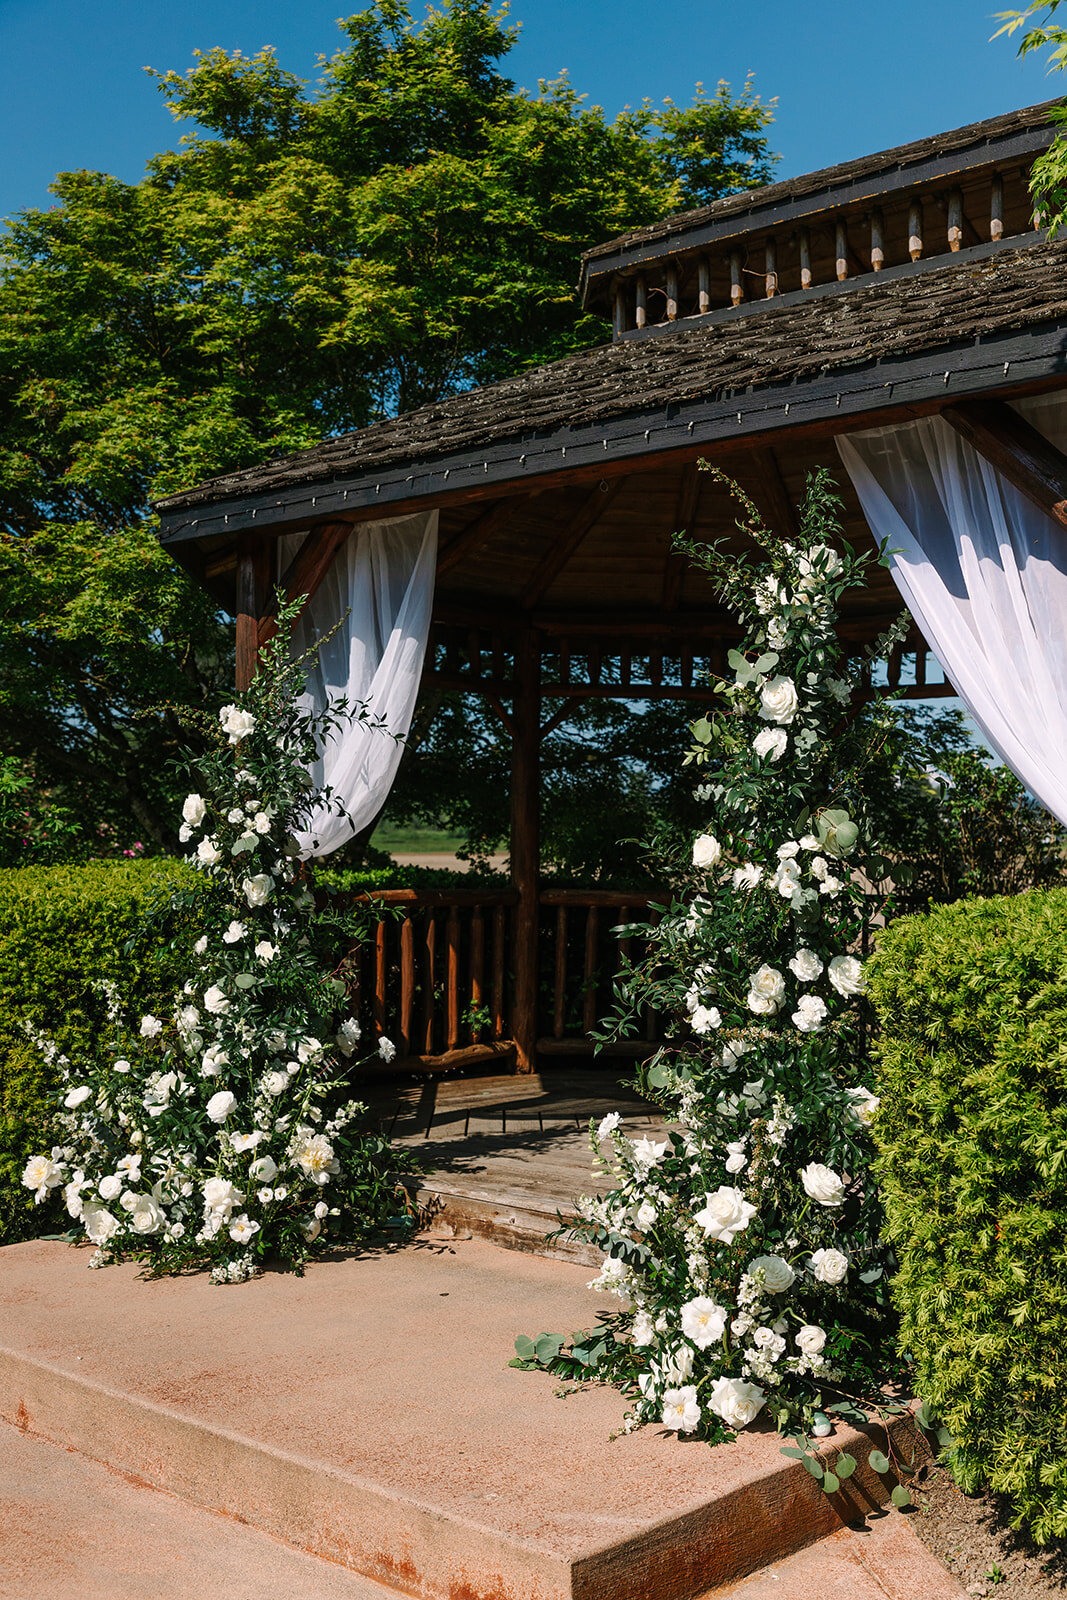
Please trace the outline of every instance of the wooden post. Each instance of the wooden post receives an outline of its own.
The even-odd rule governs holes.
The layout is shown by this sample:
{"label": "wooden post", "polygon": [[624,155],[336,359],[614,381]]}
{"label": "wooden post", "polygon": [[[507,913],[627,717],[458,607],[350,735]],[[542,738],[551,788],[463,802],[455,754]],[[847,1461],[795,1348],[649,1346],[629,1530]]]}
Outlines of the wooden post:
{"label": "wooden post", "polygon": [[698,264],[698,308],[700,314],[706,314],[710,309],[711,302],[710,293],[710,270],[709,263],[706,257],[701,257]]}
{"label": "wooden post", "polygon": [[647,285],[644,275],[638,275],[636,282],[636,299],[635,320],[637,328],[645,328],[647,319]]}
{"label": "wooden post", "polygon": [[767,298],[773,298],[778,293],[778,284],[776,242],[772,237],[766,241],[765,250],[765,293]]}
{"label": "wooden post", "polygon": [[884,245],[884,225],[882,211],[876,208],[872,211],[870,223],[871,233],[871,269],[875,272],[881,271],[884,265],[885,258]]}
{"label": "wooden post", "polygon": [[961,248],[963,236],[963,209],[962,194],[960,188],[955,188],[949,193],[947,212],[948,228],[947,233],[950,252],[958,252]]}
{"label": "wooden post", "polygon": [[512,954],[514,965],[514,996],[512,1012],[512,1034],[516,1048],[517,1070],[522,1074],[536,1071],[538,967],[539,789],[539,756],[541,704],[540,667],[541,636],[532,628],[524,627],[515,638],[514,730],[512,760],[510,853],[511,880],[519,896],[512,923]]}
{"label": "wooden post", "polygon": [[921,200],[914,200],[910,206],[908,222],[909,242],[909,256],[912,261],[920,260],[923,252],[923,209]]}
{"label": "wooden post", "polygon": [[251,685],[257,665],[259,620],[263,607],[269,582],[269,562],[274,546],[261,539],[255,541],[251,535],[245,535],[238,554],[236,572],[236,647],[235,682],[238,693],[247,690]]}
{"label": "wooden post", "polygon": [[615,289],[614,300],[613,335],[615,340],[620,339],[626,329],[626,305],[624,287],[620,285]]}
{"label": "wooden post", "polygon": [[678,318],[679,287],[679,278],[677,265],[672,263],[667,266],[666,273],[666,310],[667,320],[672,322]]}
{"label": "wooden post", "polygon": [[994,173],[991,186],[990,221],[990,239],[995,242],[1000,240],[1003,236],[1003,223],[1004,191],[1003,176],[999,173]]}
{"label": "wooden post", "polygon": [[731,292],[731,305],[736,306],[742,303],[744,297],[742,271],[742,259],[740,253],[736,250],[731,252],[730,257]]}
{"label": "wooden post", "polygon": [[802,289],[809,289],[812,285],[812,274],[810,258],[810,231],[806,228],[802,228],[799,233],[800,283]]}
{"label": "wooden post", "polygon": [[846,226],[843,220],[839,220],[835,227],[835,254],[836,258],[835,267],[837,281],[844,281],[848,276],[848,252]]}

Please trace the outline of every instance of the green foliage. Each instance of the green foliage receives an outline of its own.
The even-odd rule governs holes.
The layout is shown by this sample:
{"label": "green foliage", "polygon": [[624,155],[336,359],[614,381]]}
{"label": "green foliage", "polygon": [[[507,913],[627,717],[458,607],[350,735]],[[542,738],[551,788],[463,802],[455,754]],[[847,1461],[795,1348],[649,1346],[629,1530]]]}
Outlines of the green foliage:
{"label": "green foliage", "polygon": [[83,866],[31,867],[0,872],[0,1243],[7,1243],[49,1227],[69,1225],[60,1203],[34,1209],[33,1198],[19,1181],[31,1149],[52,1144],[55,1076],[29,1041],[23,1024],[49,1028],[62,1052],[76,1057],[87,1054],[106,1022],[105,1000],[95,984],[102,978],[121,983],[133,1002],[148,1010],[174,988],[195,934],[192,921],[169,911],[151,918],[175,886],[192,884],[194,874],[175,861],[101,862]]}
{"label": "green foliage", "polygon": [[882,1103],[875,1127],[888,1232],[900,1261],[894,1289],[902,1320],[901,1346],[915,1362],[917,1387],[951,1432],[949,1460],[965,1489],[984,1484],[1011,1497],[1018,1516],[1041,1542],[1067,1534],[1067,1251],[1067,892],[1051,890],[1006,898],[965,901],[920,917],[899,919],[880,935],[878,954],[867,964],[870,990],[881,1024],[880,1071]]}
{"label": "green foliage", "polygon": [[[1025,9],[1000,12],[994,15],[1001,25],[993,37],[1023,35],[1017,47],[1019,56],[1024,57],[1032,53],[1047,52],[1048,72],[1063,71],[1067,64],[1067,29],[1053,20],[1064,0],[1034,0]],[[1033,164],[1030,186],[1041,223],[1053,237],[1067,222],[1067,136],[1061,131],[1047,149],[1039,154]],[[1050,120],[1062,128],[1067,127],[1067,106],[1052,109]]]}
{"label": "green foliage", "polygon": [[217,708],[231,679],[232,638],[209,599],[157,545],[150,498],[607,339],[607,323],[580,310],[573,288],[580,251],[614,234],[768,178],[773,160],[764,134],[772,113],[750,90],[697,93],[690,107],[644,105],[610,120],[561,78],[528,95],[500,72],[516,33],[485,0],[448,0],[416,24],[403,0],[382,0],[342,22],[343,42],[311,90],[265,50],[252,57],[209,50],[189,72],[156,75],[176,119],[196,127],[178,148],[156,156],[137,185],[87,170],[62,173],[53,184],[57,205],[18,216],[7,230],[0,279],[0,748],[40,760],[42,781],[82,782],[133,812],[143,839],[170,849],[182,707]]}

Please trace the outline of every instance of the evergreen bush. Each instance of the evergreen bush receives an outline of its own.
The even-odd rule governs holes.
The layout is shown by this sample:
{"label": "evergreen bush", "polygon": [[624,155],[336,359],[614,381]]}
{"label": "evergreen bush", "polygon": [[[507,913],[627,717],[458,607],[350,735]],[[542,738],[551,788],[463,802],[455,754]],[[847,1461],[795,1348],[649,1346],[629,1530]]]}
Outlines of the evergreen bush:
{"label": "evergreen bush", "polygon": [[[174,988],[196,933],[191,924],[169,908],[170,890],[179,884],[196,884],[196,875],[181,863],[165,859],[131,861],[103,861],[77,866],[35,866],[0,871],[0,1243],[8,1243],[54,1226],[69,1226],[60,1197],[46,1208],[36,1207],[20,1179],[30,1149],[51,1143],[55,1081],[39,1051],[32,1046],[25,1027],[47,1025],[61,1051],[76,1059],[85,1055],[106,1024],[106,1004],[98,980],[120,982],[133,1001],[148,1011]],[[145,919],[155,905],[159,915]]]}
{"label": "evergreen bush", "polygon": [[956,1438],[951,1464],[965,1490],[985,1485],[1010,1497],[1018,1517],[1042,1543],[1067,1532],[1067,894],[1054,889],[1004,898],[963,901],[919,917],[898,919],[880,935],[878,953],[867,963],[867,983],[883,1029],[879,1050],[881,1107],[874,1125],[888,1234],[899,1258],[895,1289],[902,1320],[902,1346],[915,1363],[918,1389]]}

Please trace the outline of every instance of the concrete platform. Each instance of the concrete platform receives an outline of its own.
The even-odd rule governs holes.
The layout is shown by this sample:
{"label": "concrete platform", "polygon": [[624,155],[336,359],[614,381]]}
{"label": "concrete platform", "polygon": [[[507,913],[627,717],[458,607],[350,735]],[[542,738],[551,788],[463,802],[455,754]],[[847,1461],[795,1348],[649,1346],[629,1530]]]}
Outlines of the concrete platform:
{"label": "concrete platform", "polygon": [[[277,1275],[216,1289],[201,1276],[145,1283],[131,1266],[87,1271],[88,1251],[44,1240],[0,1250],[0,1418],[40,1437],[407,1594],[451,1600],[687,1600],[834,1532],[885,1494],[880,1481],[857,1473],[834,1505],[800,1466],[784,1458],[770,1426],[716,1450],[651,1429],[610,1442],[625,1405],[613,1390],[592,1387],[560,1400],[555,1379],[507,1367],[516,1333],[592,1326],[602,1302],[585,1288],[588,1270],[470,1241],[318,1263],[301,1279]],[[842,1427],[829,1447],[856,1447],[856,1434]]]}

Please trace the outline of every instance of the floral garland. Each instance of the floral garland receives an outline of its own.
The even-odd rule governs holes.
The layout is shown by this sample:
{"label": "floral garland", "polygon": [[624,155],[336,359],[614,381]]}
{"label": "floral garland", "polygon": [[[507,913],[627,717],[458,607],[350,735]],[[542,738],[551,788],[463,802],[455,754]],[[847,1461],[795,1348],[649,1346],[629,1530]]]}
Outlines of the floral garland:
{"label": "floral garland", "polygon": [[[61,1080],[58,1144],[29,1160],[22,1178],[40,1204],[61,1188],[69,1215],[96,1247],[93,1266],[133,1256],[163,1272],[207,1265],[213,1282],[237,1282],[255,1275],[268,1253],[299,1270],[309,1253],[341,1238],[361,1237],[406,1212],[399,1181],[400,1158],[380,1135],[365,1128],[365,1107],[352,1098],[347,1080],[360,1038],[360,1023],[346,1012],[346,983],[331,970],[339,942],[349,945],[360,930],[359,920],[316,909],[293,838],[319,803],[338,808],[331,793],[313,794],[307,768],[345,714],[366,717],[365,708],[336,705],[316,717],[298,705],[305,662],[289,660],[289,613],[282,611],[280,632],[248,692],[221,710],[212,749],[198,763],[198,789],[184,800],[180,837],[204,881],[201,893],[187,896],[186,908],[205,930],[193,945],[191,971],[168,1017],[142,1016],[134,1026],[124,1022],[120,995],[109,988],[106,1001],[115,1036],[95,1060],[71,1063],[39,1032],[31,1035]],[[389,1061],[395,1048],[384,1036],[377,1041],[377,1055]]]}
{"label": "floral garland", "polygon": [[650,1007],[673,1018],[668,1042],[642,1070],[642,1085],[669,1113],[665,1137],[630,1140],[611,1113],[590,1133],[596,1162],[611,1192],[581,1200],[575,1230],[606,1253],[594,1288],[622,1303],[593,1339],[576,1340],[568,1352],[550,1335],[546,1363],[529,1340],[519,1340],[520,1362],[621,1382],[635,1395],[625,1429],[649,1422],[711,1439],[750,1423],[768,1406],[780,1424],[829,1431],[824,1386],[875,1386],[889,1320],[870,1128],[879,1100],[868,1084],[860,950],[871,911],[866,888],[884,878],[886,865],[864,836],[863,765],[885,738],[895,712],[858,694],[859,669],[845,662],[835,626],[841,591],[861,583],[867,558],[841,549],[832,487],[821,475],[811,481],[796,547],[769,535],[751,504],[743,530],[767,549],[766,563],[693,549],[744,630],[745,647],[728,654],[733,679],[716,684],[719,708],[693,725],[694,745],[686,759],[708,770],[696,797],[713,808],[714,822],[684,846],[659,844],[659,863],[676,897],[658,923],[641,929],[651,953],[620,980],[617,1014],[605,1037],[625,1037]]}

